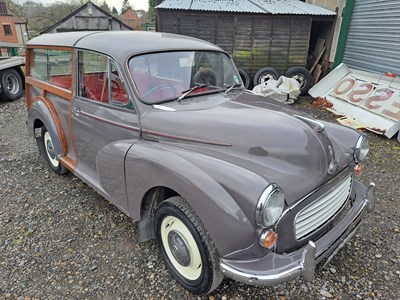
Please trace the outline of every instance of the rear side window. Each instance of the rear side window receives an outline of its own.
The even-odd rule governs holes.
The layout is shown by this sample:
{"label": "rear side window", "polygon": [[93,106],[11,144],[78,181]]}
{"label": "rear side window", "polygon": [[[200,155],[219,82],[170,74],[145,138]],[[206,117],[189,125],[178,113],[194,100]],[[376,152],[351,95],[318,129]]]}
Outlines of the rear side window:
{"label": "rear side window", "polygon": [[78,71],[79,75],[78,80],[78,95],[92,100],[117,106],[129,106],[129,100],[117,68],[114,62],[104,55],[87,51],[78,51]]}
{"label": "rear side window", "polygon": [[35,49],[31,52],[33,53],[32,64],[30,71],[30,76],[38,80],[66,89],[71,90],[72,88],[72,77],[71,73],[72,67],[72,55],[71,51],[66,50],[46,49]]}
{"label": "rear side window", "polygon": [[32,65],[30,71],[30,75],[34,78],[38,80],[48,82],[48,77],[47,56],[47,51],[49,50],[41,49],[34,49],[32,52],[33,56],[32,61]]}

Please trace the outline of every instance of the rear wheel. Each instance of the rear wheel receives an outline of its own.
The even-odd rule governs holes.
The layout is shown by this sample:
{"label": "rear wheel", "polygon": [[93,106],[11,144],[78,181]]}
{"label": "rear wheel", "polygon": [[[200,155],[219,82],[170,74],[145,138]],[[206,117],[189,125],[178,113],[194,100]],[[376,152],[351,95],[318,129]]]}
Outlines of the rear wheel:
{"label": "rear wheel", "polygon": [[59,174],[63,174],[67,172],[68,170],[60,163],[59,159],[56,154],[54,146],[53,141],[50,134],[45,126],[43,126],[41,132],[41,137],[39,143],[39,147],[42,147],[43,152],[50,167],[55,173]]}
{"label": "rear wheel", "polygon": [[157,244],[165,264],[175,279],[184,287],[195,294],[202,295],[210,293],[221,283],[223,276],[219,268],[219,257],[215,247],[198,217],[189,205],[180,197],[173,197],[160,204],[155,213],[155,234]]}
{"label": "rear wheel", "polygon": [[13,101],[17,100],[21,98],[23,93],[23,86],[22,79],[19,73],[14,69],[6,69],[1,72],[1,77],[2,95],[5,100],[9,101]]}

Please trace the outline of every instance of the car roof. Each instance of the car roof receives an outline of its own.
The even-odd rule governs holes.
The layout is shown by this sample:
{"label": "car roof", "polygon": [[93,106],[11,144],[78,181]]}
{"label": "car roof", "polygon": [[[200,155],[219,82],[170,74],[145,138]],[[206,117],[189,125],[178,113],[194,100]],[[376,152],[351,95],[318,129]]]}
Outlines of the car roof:
{"label": "car roof", "polygon": [[118,59],[125,59],[131,55],[148,52],[152,52],[172,50],[205,50],[224,51],[216,45],[199,39],[180,35],[158,32],[134,31],[80,31],[78,32],[50,33],[41,35],[31,40],[27,44],[28,47],[42,46],[73,47],[85,49],[104,53]]}

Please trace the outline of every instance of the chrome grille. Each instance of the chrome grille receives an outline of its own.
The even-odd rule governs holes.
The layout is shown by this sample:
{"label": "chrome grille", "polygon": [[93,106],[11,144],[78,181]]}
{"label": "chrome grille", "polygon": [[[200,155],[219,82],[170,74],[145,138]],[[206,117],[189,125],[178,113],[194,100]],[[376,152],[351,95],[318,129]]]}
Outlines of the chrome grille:
{"label": "chrome grille", "polygon": [[301,239],[320,227],[333,217],[343,205],[350,195],[352,183],[352,176],[350,175],[336,186],[331,192],[323,196],[319,199],[299,212],[295,220],[295,233],[296,239]]}

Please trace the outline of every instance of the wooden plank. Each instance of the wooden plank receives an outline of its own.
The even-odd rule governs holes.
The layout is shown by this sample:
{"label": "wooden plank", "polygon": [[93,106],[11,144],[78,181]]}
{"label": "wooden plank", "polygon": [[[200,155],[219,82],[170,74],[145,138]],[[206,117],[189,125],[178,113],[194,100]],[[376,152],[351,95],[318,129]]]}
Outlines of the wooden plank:
{"label": "wooden plank", "polygon": [[323,48],[318,55],[311,69],[310,70],[311,74],[315,68],[323,55],[325,52],[326,48],[324,46]]}
{"label": "wooden plank", "polygon": [[317,64],[317,65],[312,73],[313,80],[313,84],[317,83],[321,75],[322,71],[322,66],[321,64]]}
{"label": "wooden plank", "polygon": [[321,49],[325,48],[325,41],[327,40],[323,39],[318,39],[316,43],[316,45],[314,49],[314,54],[318,54],[323,50]]}

